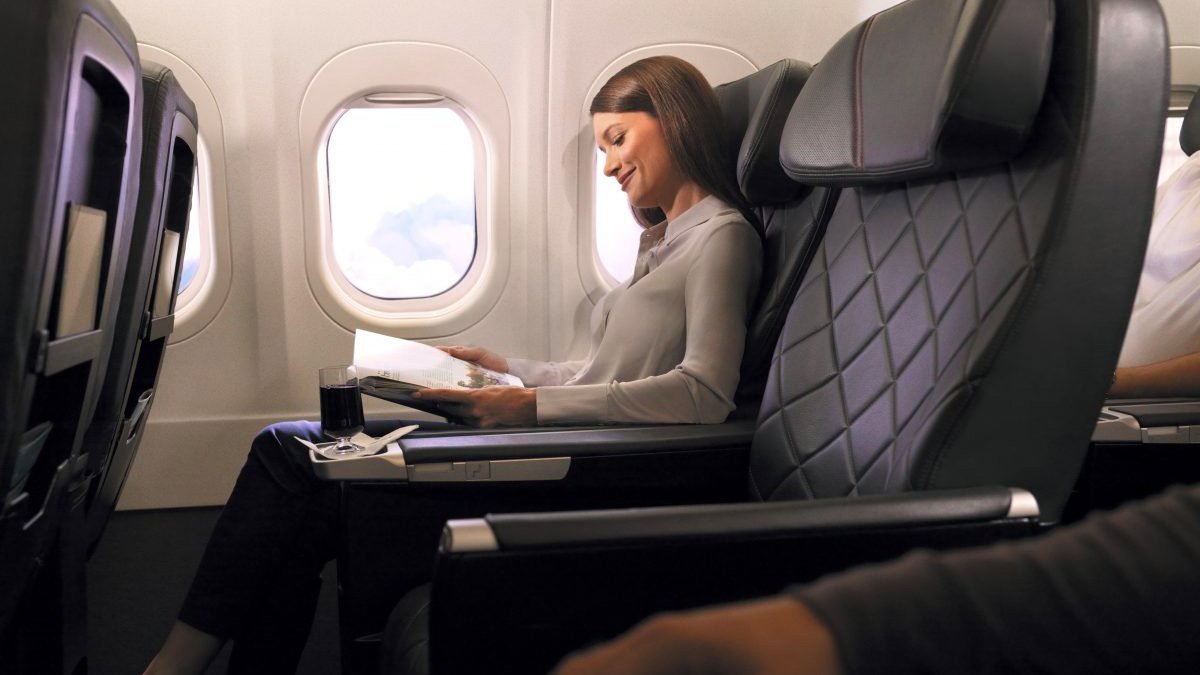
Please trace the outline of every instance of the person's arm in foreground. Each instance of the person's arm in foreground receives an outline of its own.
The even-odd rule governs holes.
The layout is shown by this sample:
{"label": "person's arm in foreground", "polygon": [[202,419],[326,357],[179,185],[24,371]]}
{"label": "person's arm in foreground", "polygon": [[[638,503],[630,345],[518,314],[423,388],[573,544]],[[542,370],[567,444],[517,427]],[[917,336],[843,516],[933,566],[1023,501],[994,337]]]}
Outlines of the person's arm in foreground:
{"label": "person's arm in foreground", "polygon": [[619,640],[593,649],[567,660],[555,671],[556,675],[599,675],[604,674],[641,675],[676,673],[723,675],[747,674],[768,675],[836,675],[842,672],[838,663],[833,639],[828,630],[806,606],[789,597],[781,596],[743,604],[660,616],[648,620]]}
{"label": "person's arm in foreground", "polygon": [[1110,397],[1130,398],[1153,397],[1177,397],[1200,396],[1200,351],[1162,362],[1147,365],[1117,369],[1113,385],[1109,393]]}
{"label": "person's arm in foreground", "polygon": [[[813,652],[810,643],[826,630],[837,645],[838,660],[847,673],[1167,673],[1200,672],[1200,649],[1194,644],[1200,621],[1200,487],[1171,493],[1036,539],[938,555],[919,553],[885,565],[868,567],[831,577],[766,603],[797,602],[802,614],[791,618],[768,609],[776,604],[749,603],[739,617],[728,613],[735,608],[701,611],[662,621],[676,623],[653,629],[655,621],[615,642],[563,664],[565,675],[618,672],[634,675],[681,672],[727,674],[819,672],[828,662],[823,652]],[[689,650],[709,641],[724,656],[690,670]],[[763,633],[774,633],[782,639],[764,645]]]}

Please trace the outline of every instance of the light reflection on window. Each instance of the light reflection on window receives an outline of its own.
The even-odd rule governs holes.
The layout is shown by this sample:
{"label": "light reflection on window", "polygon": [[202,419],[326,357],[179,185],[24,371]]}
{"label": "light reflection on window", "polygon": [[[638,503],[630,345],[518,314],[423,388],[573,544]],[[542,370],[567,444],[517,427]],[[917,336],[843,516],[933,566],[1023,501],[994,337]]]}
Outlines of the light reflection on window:
{"label": "light reflection on window", "polygon": [[436,296],[450,289],[465,276],[474,258],[477,242],[475,192],[476,146],[464,119],[449,107],[424,107],[416,108],[355,108],[346,111],[334,126],[327,145],[330,217],[334,258],[347,280],[362,292],[385,300]]}
{"label": "light reflection on window", "polygon": [[200,229],[198,213],[199,177],[198,172],[193,181],[188,217],[187,234],[184,246],[183,265],[180,281],[177,291],[177,295],[181,295],[195,278],[199,269],[203,251],[202,239],[200,235]]}

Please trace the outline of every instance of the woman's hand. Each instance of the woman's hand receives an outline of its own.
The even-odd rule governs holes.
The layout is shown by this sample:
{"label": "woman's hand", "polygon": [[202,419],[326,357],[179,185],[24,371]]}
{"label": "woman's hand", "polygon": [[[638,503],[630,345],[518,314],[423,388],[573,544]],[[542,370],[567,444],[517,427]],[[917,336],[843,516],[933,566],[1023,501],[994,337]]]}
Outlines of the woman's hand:
{"label": "woman's hand", "polygon": [[559,666],[553,675],[597,675],[615,673],[626,675],[664,675],[684,672],[711,675],[833,675],[842,672],[832,637],[828,630],[806,606],[790,597],[778,596],[758,601],[654,617],[613,641],[569,658]]}
{"label": "woman's hand", "polygon": [[485,368],[502,373],[508,373],[508,364],[506,358],[480,347],[457,346],[437,346],[438,349],[456,358],[477,364]]}
{"label": "woman's hand", "polygon": [[437,402],[468,424],[482,428],[501,426],[531,426],[537,424],[536,390],[522,387],[492,386],[479,389],[464,390],[458,389],[426,389],[415,392],[413,396],[419,400]]}

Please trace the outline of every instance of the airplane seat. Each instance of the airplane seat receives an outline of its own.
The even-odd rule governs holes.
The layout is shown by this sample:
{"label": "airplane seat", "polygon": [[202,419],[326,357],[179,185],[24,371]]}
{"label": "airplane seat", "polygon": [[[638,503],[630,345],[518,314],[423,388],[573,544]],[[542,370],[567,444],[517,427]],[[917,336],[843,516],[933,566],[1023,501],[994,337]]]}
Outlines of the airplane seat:
{"label": "airplane seat", "polygon": [[[913,547],[948,548],[1031,534],[1058,520],[1087,448],[1087,440],[1111,377],[1133,300],[1150,221],[1167,93],[1166,34],[1161,10],[1153,0],[908,0],[854,27],[817,65],[792,109],[780,148],[783,166],[795,181],[842,188],[835,210],[793,301],[775,352],[751,449],[749,479],[755,503],[495,515],[446,523],[426,612],[393,615],[385,650],[400,669],[406,660],[436,673],[543,672],[566,652],[618,633],[652,612],[758,597],[854,564],[893,557]],[[423,629],[429,642],[411,641],[408,655],[392,649]]]}
{"label": "airplane seat", "polygon": [[5,245],[0,250],[0,420],[0,579],[0,659],[14,672],[48,673],[74,669],[84,655],[83,555],[78,555],[70,517],[86,492],[86,465],[81,456],[82,433],[92,418],[109,355],[127,256],[140,150],[141,91],[137,85],[138,57],[132,30],[108,0],[48,0],[44,2],[11,2],[0,5],[0,54],[10,66],[0,70],[0,87],[6,101],[0,110],[0,197]]}
{"label": "airplane seat", "polygon": [[762,280],[748,326],[733,419],[754,417],[757,413],[771,357],[788,306],[812,253],[811,243],[820,236],[837,194],[835,189],[815,188],[791,180],[778,162],[778,143],[791,106],[783,104],[794,100],[811,74],[812,66],[799,61],[784,59],[751,75],[715,88],[727,128],[738,146],[735,170],[741,192],[754,207],[763,227],[764,238]]}
{"label": "airplane seat", "polygon": [[178,287],[198,150],[197,114],[194,105],[168,67],[143,61],[141,80],[144,104],[140,186],[124,289],[120,302],[112,352],[94,420],[85,437],[84,447],[92,480],[86,506],[88,550],[94,548],[114,507],[139,445],[174,322],[174,305]]}
{"label": "airplane seat", "polygon": [[[762,280],[749,327],[736,402],[742,417],[720,425],[655,425],[416,432],[400,440],[411,468],[407,484],[367,481],[344,481],[342,497],[345,541],[338,559],[343,663],[346,672],[373,672],[377,643],[363,638],[378,633],[397,597],[431,578],[432,555],[415,562],[387,543],[403,540],[409,550],[432,551],[446,517],[478,516],[490,511],[571,508],[740,500],[745,497],[746,450],[774,345],[788,305],[836,199],[837,189],[806,186],[787,177],[778,161],[779,140],[791,106],[812,70],[810,65],[787,58],[746,77],[715,88],[725,121],[740,189],[755,208],[764,227],[764,254]],[[519,471],[513,482],[471,482],[450,472],[424,473],[440,466],[462,466],[465,459],[508,458],[505,469]],[[569,470],[548,480],[521,478],[523,457],[531,457],[530,468],[561,463],[568,454]]]}

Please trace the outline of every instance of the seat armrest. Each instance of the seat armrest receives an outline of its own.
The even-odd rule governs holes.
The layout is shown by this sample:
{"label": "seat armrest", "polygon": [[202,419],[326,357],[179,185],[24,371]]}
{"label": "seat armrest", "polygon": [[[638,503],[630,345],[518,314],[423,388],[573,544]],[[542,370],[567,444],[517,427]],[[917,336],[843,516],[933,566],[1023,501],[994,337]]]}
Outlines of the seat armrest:
{"label": "seat armrest", "polygon": [[622,479],[641,480],[652,472],[662,474],[661,457],[670,457],[670,482],[698,477],[686,474],[709,473],[716,467],[736,470],[736,482],[744,484],[746,458],[754,431],[753,420],[741,420],[711,425],[661,425],[485,430],[468,429],[416,431],[389,445],[386,452],[373,456],[352,458],[334,463],[320,460],[314,455],[314,472],[324,480],[447,483],[489,482],[498,483],[557,481],[587,471],[604,473],[609,482]]}
{"label": "seat armrest", "polygon": [[788,586],[865,563],[888,560],[914,548],[955,549],[1039,532],[1036,501],[1028,492],[1000,487],[804,502],[720,505],[490,516],[447,523],[435,570],[430,612],[432,672],[444,674],[486,672],[490,664],[505,663],[515,672],[545,672],[570,651],[613,637],[651,614],[776,594]]}
{"label": "seat armrest", "polygon": [[538,513],[489,515],[481,519],[452,520],[446,524],[442,545],[444,555],[481,551],[514,551],[640,543],[659,545],[687,539],[805,535],[826,532],[938,526],[1005,521],[1037,521],[1038,511],[1035,496],[1022,489],[995,487],[907,493],[883,496],[791,502],[779,502]]}
{"label": "seat armrest", "polygon": [[410,434],[400,441],[407,462],[411,464],[515,458],[575,457],[692,450],[726,446],[748,447],[753,436],[755,425],[753,420],[737,420],[719,424],[699,425],[647,425],[578,427],[566,428],[542,427],[513,430],[437,430]]}

